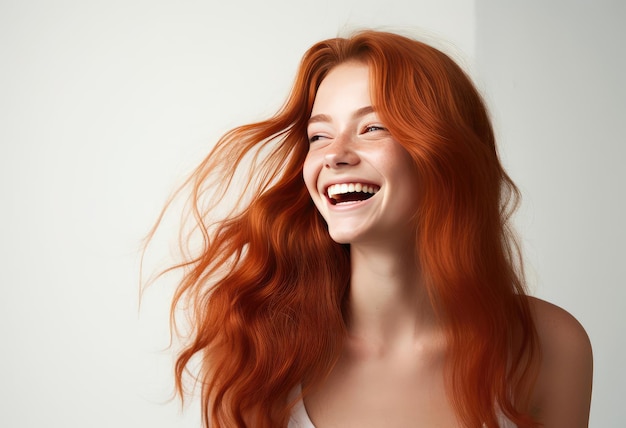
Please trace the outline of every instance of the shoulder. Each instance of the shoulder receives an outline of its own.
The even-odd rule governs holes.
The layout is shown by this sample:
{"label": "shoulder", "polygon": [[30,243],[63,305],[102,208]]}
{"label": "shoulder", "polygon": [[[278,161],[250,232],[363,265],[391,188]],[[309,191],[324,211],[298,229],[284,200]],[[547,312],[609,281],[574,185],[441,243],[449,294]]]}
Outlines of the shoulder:
{"label": "shoulder", "polygon": [[535,324],[544,352],[549,354],[553,352],[560,353],[563,351],[576,351],[576,354],[587,354],[590,358],[591,348],[590,340],[585,330],[575,317],[565,310],[555,305],[540,299],[533,297],[528,297]]}
{"label": "shoulder", "polygon": [[587,427],[589,412],[591,396],[593,364],[592,351],[590,340],[584,328],[572,315],[560,307],[536,298],[528,297],[537,331],[541,351],[538,377],[533,398],[534,406],[537,410],[540,421],[548,428],[552,426]]}

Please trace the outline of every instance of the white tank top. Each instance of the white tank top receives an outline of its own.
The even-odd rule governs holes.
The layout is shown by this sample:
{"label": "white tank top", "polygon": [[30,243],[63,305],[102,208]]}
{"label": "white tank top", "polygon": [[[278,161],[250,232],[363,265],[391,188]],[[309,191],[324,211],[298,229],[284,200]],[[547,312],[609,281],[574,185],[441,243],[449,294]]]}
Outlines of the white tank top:
{"label": "white tank top", "polygon": [[[292,410],[292,414],[289,421],[288,428],[315,428],[314,424],[312,423],[302,400],[299,400]],[[500,415],[499,420],[500,428],[517,428],[515,424],[502,415]],[[292,394],[293,398],[302,392],[298,386]]]}
{"label": "white tank top", "polygon": [[289,421],[288,428],[315,428],[315,427],[309,417],[303,402],[300,399],[293,409],[291,417]]}

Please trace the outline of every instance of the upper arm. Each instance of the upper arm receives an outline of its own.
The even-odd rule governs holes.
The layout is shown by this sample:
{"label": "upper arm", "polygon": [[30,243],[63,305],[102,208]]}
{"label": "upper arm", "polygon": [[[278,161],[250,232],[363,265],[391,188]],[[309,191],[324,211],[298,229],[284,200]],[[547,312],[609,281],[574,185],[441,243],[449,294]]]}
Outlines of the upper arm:
{"label": "upper arm", "polygon": [[538,299],[532,299],[531,304],[541,347],[541,362],[533,399],[538,418],[545,428],[556,428],[565,427],[570,428],[587,427],[588,423],[591,397],[593,364],[591,344],[588,336],[581,324],[571,315],[563,309]]}

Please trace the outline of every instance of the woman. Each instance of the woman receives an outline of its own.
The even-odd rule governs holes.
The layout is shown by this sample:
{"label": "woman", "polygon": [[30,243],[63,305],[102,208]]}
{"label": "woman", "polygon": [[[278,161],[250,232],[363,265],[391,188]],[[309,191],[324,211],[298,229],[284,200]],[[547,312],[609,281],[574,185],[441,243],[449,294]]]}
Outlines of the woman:
{"label": "woman", "polygon": [[[204,425],[214,427],[434,427],[586,427],[591,393],[592,361],[590,343],[581,325],[562,309],[526,295],[515,246],[507,222],[519,194],[499,162],[491,125],[483,102],[467,76],[446,55],[422,43],[391,33],[364,31],[348,39],[332,39],[315,44],[303,58],[293,90],[284,107],[271,119],[237,128],[226,134],[189,180],[191,234],[182,235],[187,242],[203,244],[181,263],[184,273],[173,304],[173,312],[182,305],[190,318],[189,338],[176,363],[177,390],[182,394],[184,372],[193,363],[201,388]],[[243,168],[244,191],[227,215],[215,214],[239,186]]]}

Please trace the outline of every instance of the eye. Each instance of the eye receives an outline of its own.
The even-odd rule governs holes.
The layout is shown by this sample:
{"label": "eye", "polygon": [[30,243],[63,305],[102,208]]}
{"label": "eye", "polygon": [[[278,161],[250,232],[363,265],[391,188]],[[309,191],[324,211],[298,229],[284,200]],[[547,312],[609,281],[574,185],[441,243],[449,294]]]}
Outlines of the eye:
{"label": "eye", "polygon": [[365,127],[362,133],[368,133],[378,131],[387,131],[387,129],[381,125],[369,125]]}
{"label": "eye", "polygon": [[320,140],[320,139],[324,138],[323,136],[318,134],[319,135],[312,135],[312,136],[308,138],[309,142],[309,143],[313,143]]}

